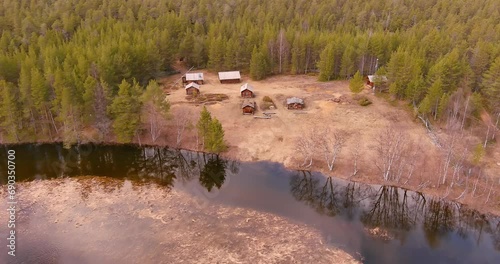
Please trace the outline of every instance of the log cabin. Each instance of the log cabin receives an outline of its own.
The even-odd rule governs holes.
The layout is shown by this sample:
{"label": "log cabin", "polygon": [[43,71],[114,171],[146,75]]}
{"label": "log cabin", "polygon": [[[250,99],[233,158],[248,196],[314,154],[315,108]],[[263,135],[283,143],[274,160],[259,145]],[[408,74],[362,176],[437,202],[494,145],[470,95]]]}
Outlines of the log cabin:
{"label": "log cabin", "polygon": [[203,73],[187,73],[182,77],[182,81],[184,85],[188,84],[192,82],[196,83],[196,84],[200,85],[204,84],[204,77]]}
{"label": "log cabin", "polygon": [[196,83],[192,82],[185,86],[186,94],[189,95],[198,95],[200,92],[199,88],[201,87]]}
{"label": "log cabin", "polygon": [[304,103],[303,99],[302,99],[295,97],[291,97],[286,100],[287,109],[292,110],[299,110],[304,108]]}
{"label": "log cabin", "polygon": [[241,81],[241,76],[239,71],[229,71],[225,72],[219,72],[218,75],[219,81],[223,84],[236,83],[240,83]]}
{"label": "log cabin", "polygon": [[242,113],[245,114],[254,114],[255,112],[256,105],[255,101],[249,99],[245,99],[242,104],[241,109],[242,107]]}
{"label": "log cabin", "polygon": [[245,84],[241,86],[240,91],[241,97],[244,98],[253,98],[254,96],[254,88],[250,85],[247,83],[245,83]]}

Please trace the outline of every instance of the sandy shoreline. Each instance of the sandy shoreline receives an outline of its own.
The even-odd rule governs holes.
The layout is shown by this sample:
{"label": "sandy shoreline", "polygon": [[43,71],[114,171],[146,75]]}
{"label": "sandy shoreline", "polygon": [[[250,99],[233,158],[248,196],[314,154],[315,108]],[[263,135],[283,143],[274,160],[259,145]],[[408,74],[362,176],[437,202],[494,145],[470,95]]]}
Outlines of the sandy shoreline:
{"label": "sandy shoreline", "polygon": [[[242,263],[359,263],[349,254],[328,244],[319,232],[312,227],[275,215],[250,209],[215,204],[175,189],[166,192],[161,186],[101,177],[96,178],[84,176],[80,177],[20,183],[19,202],[18,222],[19,240],[17,261],[29,263],[39,262],[50,263],[60,262],[69,263]],[[5,222],[5,214],[1,214],[0,221]],[[1,187],[0,192],[3,196],[5,190]],[[1,225],[0,232],[7,227]]]}

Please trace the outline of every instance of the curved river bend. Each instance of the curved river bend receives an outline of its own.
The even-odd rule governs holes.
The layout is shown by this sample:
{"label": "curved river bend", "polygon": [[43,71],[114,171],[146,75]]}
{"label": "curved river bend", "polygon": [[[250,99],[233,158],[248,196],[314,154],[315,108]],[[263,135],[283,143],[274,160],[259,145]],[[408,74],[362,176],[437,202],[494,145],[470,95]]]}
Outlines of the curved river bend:
{"label": "curved river bend", "polygon": [[[165,197],[190,197],[206,208],[222,206],[231,210],[249,209],[286,219],[298,225],[315,229],[321,236],[321,243],[333,248],[340,248],[364,263],[500,263],[500,217],[485,215],[455,203],[436,200],[421,194],[393,187],[361,184],[326,177],[319,173],[286,170],[281,164],[266,162],[243,163],[221,159],[214,155],[154,147],[141,147],[134,145],[86,145],[65,149],[59,144],[0,146],[0,183],[2,187],[2,196],[6,196],[6,172],[7,148],[16,150],[16,170],[20,202],[24,192],[35,198],[18,213],[20,230],[19,251],[15,263],[42,263],[34,256],[45,256],[45,263],[106,263],[106,259],[94,258],[96,253],[114,243],[121,243],[123,250],[141,252],[139,248],[130,247],[128,241],[140,238],[142,246],[153,248],[170,243],[175,247],[175,234],[158,239],[149,227],[153,218],[164,222],[175,217],[161,215],[162,211],[177,206],[179,211],[192,213],[193,222],[209,219],[209,215],[199,211],[188,203],[175,205]],[[149,198],[155,201],[158,209],[147,207],[152,219],[138,214],[139,225],[127,225],[128,212],[142,212],[147,209],[133,203],[117,208],[114,198],[119,199],[139,200]],[[95,231],[95,227],[85,227],[86,222],[98,223],[103,230],[120,228],[124,231],[122,236],[110,237]],[[143,256],[131,262],[158,263],[162,260]],[[316,245],[304,240],[305,249],[315,253]],[[69,217],[64,213],[73,213],[71,227],[60,223]],[[6,232],[5,218],[1,216],[0,235]],[[227,230],[219,226],[218,232],[233,232],[229,226]],[[51,199],[52,206],[38,202]],[[75,248],[73,253],[61,252],[68,248]],[[78,244],[77,240],[89,245],[87,249]],[[259,230],[254,230],[256,237],[250,239],[259,239]],[[58,228],[41,232],[49,226]],[[100,206],[90,201],[103,201]],[[0,256],[7,260],[4,249]],[[131,193],[137,193],[135,198],[126,195]],[[215,219],[209,226],[218,226]],[[194,253],[186,250],[187,257]],[[23,231],[31,236],[22,236]],[[203,230],[193,235],[203,234]],[[52,240],[43,236],[53,236]],[[250,216],[245,222],[252,221]]]}

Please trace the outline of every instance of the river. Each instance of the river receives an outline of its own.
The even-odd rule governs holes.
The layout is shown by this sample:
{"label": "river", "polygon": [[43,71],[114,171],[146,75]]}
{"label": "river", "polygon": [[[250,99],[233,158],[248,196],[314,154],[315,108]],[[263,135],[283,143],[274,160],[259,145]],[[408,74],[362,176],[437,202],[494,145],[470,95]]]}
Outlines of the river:
{"label": "river", "polygon": [[[166,237],[155,236],[161,229],[151,219],[165,223],[174,217],[162,215],[160,211],[175,207],[180,212],[189,212],[193,222],[214,218],[207,226],[217,225],[220,217],[211,214],[220,207],[228,211],[246,209],[277,217],[275,222],[286,220],[281,226],[296,224],[298,233],[301,227],[313,229],[320,234],[320,244],[304,239],[302,251],[309,250],[314,253],[316,248],[324,245],[345,251],[364,263],[500,263],[500,217],[486,215],[456,203],[443,201],[414,192],[394,187],[362,184],[331,178],[315,172],[288,170],[278,163],[264,162],[241,162],[225,160],[215,155],[163,148],[132,145],[99,145],[89,144],[66,149],[60,144],[22,144],[0,147],[0,184],[4,187],[1,194],[6,197],[6,171],[7,149],[14,149],[16,153],[16,169],[18,193],[21,209],[18,213],[18,254],[14,259],[1,252],[3,258],[13,263],[42,263],[37,256],[43,256],[45,263],[110,263],[129,253],[145,254],[142,247],[153,249],[161,245],[178,248],[184,245],[176,243],[175,232]],[[150,254],[151,258],[124,259],[124,263],[160,263],[165,257]],[[195,249],[187,250],[178,257],[187,258],[193,256],[199,262],[215,261],[197,256]],[[221,232],[236,232],[230,222],[218,227],[219,239],[223,239]],[[256,240],[270,231],[245,230]],[[6,214],[1,218],[0,235],[7,236]],[[174,204],[171,194],[197,203]],[[156,212],[149,218],[141,214],[128,216],[128,212],[143,212],[149,203],[148,213]],[[123,228],[123,235],[103,235],[107,230]],[[237,236],[231,236],[230,245],[242,243]],[[120,246],[121,253],[113,252],[112,243]],[[144,205],[135,204],[135,200],[149,199]],[[134,217],[135,225],[126,225],[130,217]],[[116,207],[118,201],[127,200],[127,204]],[[129,241],[142,240],[132,248]],[[196,210],[200,205],[211,210]],[[245,258],[255,257],[250,250]],[[181,221],[177,232],[189,232],[183,231]],[[280,245],[280,241],[274,241],[275,248]],[[247,217],[245,222],[251,222],[253,217]],[[96,224],[103,230],[96,232]],[[299,258],[296,262],[309,262]]]}

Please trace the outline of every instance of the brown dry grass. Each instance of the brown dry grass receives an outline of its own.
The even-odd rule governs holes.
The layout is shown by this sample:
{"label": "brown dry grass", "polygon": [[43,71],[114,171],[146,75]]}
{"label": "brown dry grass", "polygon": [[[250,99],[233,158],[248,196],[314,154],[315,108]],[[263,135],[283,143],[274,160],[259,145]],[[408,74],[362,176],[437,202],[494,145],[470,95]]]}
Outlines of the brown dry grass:
{"label": "brown dry grass", "polygon": [[[95,177],[80,177],[68,179],[61,179],[20,183],[22,200],[18,205],[20,209],[16,223],[22,223],[19,228],[23,236],[23,249],[16,252],[20,263],[56,263],[60,260],[69,260],[65,263],[131,263],[360,263],[347,253],[327,244],[321,234],[315,229],[279,216],[244,208],[233,207],[210,202],[208,197],[190,195],[186,192],[174,189],[169,192],[162,186]],[[3,224],[7,222],[6,214],[1,213],[0,218]],[[1,188],[0,194],[6,195],[6,188]],[[1,225],[0,231],[5,231],[8,225]]]}

